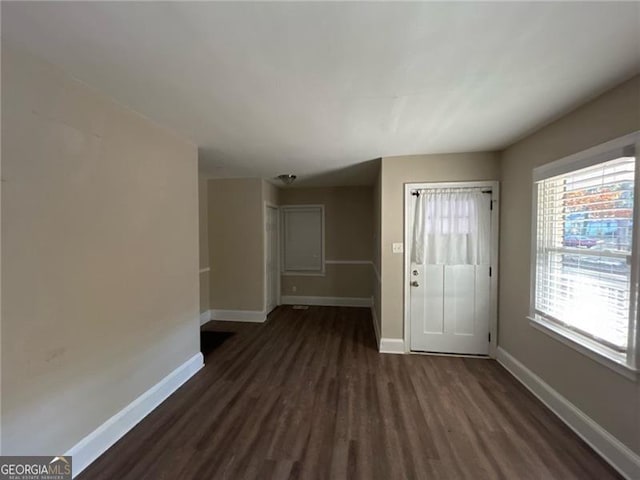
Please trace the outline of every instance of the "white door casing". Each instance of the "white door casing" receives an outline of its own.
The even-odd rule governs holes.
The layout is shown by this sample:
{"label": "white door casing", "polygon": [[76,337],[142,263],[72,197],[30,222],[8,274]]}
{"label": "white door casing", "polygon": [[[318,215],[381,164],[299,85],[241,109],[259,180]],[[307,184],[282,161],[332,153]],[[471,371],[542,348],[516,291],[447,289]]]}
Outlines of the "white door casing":
{"label": "white door casing", "polygon": [[[497,331],[497,282],[498,182],[463,182],[452,183],[409,184],[405,186],[405,345],[407,351],[456,354],[495,355]],[[411,191],[416,189],[447,188],[479,188],[491,190],[493,194],[487,194],[486,207],[490,212],[486,221],[490,221],[490,259],[478,265],[415,264],[411,262],[412,237],[416,196],[411,196]]]}
{"label": "white door casing", "polygon": [[279,305],[279,280],[278,237],[279,232],[278,219],[278,209],[270,205],[266,205],[265,210],[265,313],[268,314]]}

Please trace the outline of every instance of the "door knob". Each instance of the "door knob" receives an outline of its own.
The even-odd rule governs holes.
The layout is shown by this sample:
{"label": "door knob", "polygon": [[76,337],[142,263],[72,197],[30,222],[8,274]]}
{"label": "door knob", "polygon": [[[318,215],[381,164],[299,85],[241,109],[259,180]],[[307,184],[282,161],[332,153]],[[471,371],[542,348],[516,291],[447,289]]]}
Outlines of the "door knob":
{"label": "door knob", "polygon": [[411,286],[416,287],[420,286],[418,285],[420,284],[416,281],[412,281],[411,284]]}

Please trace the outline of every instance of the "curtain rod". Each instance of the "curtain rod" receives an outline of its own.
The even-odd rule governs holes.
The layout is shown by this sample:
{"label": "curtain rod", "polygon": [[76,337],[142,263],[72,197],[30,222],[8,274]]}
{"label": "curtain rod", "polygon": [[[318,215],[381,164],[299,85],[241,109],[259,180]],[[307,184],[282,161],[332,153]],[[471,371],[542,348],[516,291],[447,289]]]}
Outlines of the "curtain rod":
{"label": "curtain rod", "polygon": [[[420,196],[420,190],[441,190],[436,188],[435,188],[433,189],[425,189],[411,190],[411,195],[416,197]],[[466,187],[452,188],[444,187],[441,189],[448,190],[471,190],[475,188],[473,187]],[[492,194],[492,190],[490,189],[488,190],[482,190],[481,193],[486,194]]]}

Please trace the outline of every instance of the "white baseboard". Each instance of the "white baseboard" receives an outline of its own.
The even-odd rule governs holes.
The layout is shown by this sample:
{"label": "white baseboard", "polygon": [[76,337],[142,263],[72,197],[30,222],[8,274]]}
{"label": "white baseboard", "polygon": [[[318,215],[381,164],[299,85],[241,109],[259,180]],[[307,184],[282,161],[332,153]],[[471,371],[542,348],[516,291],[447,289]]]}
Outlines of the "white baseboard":
{"label": "white baseboard", "polygon": [[266,321],[266,313],[263,311],[230,310],[223,310],[214,309],[210,310],[210,320],[225,321],[252,322],[257,323],[262,323]]}
{"label": "white baseboard", "polygon": [[73,457],[72,466],[73,470],[72,474],[74,478],[151,412],[184,383],[204,366],[202,353],[197,353],[184,363],[109,419],[71,448],[64,455]]}
{"label": "white baseboard", "polygon": [[372,303],[371,298],[349,297],[335,297],[313,296],[282,296],[281,299],[282,304],[287,305],[301,305],[324,306],[364,307],[371,307]]}
{"label": "white baseboard", "polygon": [[211,311],[209,310],[205,311],[200,313],[200,327],[211,320]]}
{"label": "white baseboard", "polygon": [[497,361],[503,366],[567,425],[571,429],[597,452],[621,474],[627,479],[640,479],[640,457],[555,390],[529,369],[502,348],[498,347],[497,352]]}
{"label": "white baseboard", "polygon": [[380,338],[380,345],[379,350],[381,353],[400,354],[405,354],[404,343],[404,339]]}
{"label": "white baseboard", "polygon": [[381,338],[379,329],[378,324],[378,320],[374,304],[373,305],[373,300],[372,298],[372,303],[371,310],[373,326],[376,338],[376,342],[379,352],[380,350]]}

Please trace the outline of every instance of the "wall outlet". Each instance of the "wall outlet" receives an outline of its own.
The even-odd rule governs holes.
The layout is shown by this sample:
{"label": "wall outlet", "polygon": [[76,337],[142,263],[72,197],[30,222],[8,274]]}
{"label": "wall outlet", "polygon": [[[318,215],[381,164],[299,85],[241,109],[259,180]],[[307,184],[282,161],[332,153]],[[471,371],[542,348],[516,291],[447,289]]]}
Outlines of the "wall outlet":
{"label": "wall outlet", "polygon": [[392,245],[392,249],[393,253],[403,253],[403,243],[393,243]]}
{"label": "wall outlet", "polygon": [[291,289],[291,290],[294,294],[297,290],[297,287],[296,286],[292,286]]}

